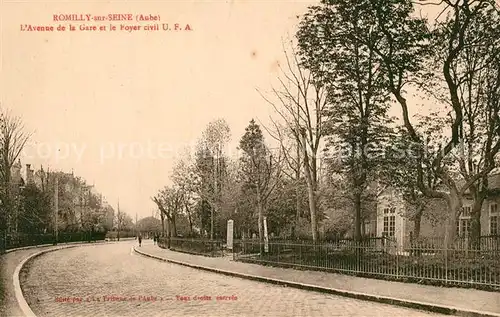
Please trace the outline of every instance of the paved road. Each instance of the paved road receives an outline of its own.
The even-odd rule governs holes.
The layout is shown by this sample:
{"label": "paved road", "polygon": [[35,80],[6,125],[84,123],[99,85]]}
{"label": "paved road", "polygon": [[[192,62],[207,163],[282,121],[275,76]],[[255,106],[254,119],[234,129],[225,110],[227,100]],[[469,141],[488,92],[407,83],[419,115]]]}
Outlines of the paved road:
{"label": "paved road", "polygon": [[340,297],[234,278],[146,258],[132,253],[131,248],[134,242],[111,245],[88,246],[52,252],[35,259],[26,271],[22,273],[22,284],[28,302],[37,316],[230,316],[364,316],[440,316],[434,314],[381,304]]}

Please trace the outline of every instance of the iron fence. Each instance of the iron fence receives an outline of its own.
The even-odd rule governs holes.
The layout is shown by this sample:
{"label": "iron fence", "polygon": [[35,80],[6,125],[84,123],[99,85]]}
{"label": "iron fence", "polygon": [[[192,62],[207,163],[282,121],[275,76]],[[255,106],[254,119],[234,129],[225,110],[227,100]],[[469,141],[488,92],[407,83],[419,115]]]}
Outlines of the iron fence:
{"label": "iron fence", "polygon": [[443,246],[443,240],[438,238],[401,243],[389,238],[372,238],[358,242],[351,240],[342,240],[318,243],[306,242],[291,242],[269,241],[267,251],[261,252],[261,242],[254,240],[241,240],[235,241],[233,256],[235,260],[254,263],[345,273],[361,276],[437,285],[473,287],[487,289],[500,290],[500,256],[499,245],[500,237],[486,237],[481,239],[481,244],[476,248],[471,247],[471,243],[458,240],[454,246],[448,248]]}
{"label": "iron fence", "polygon": [[158,242],[158,246],[162,248],[166,248],[171,250],[189,253],[214,257],[223,256],[225,255],[224,246],[224,241],[220,240],[197,239],[193,238],[177,238],[171,237],[170,239],[167,237],[160,237]]}
{"label": "iron fence", "polygon": [[58,233],[57,242],[54,234],[37,234],[15,233],[5,233],[5,232],[0,235],[0,253],[2,253],[9,249],[49,244],[88,241],[88,242],[104,240],[105,233],[101,232],[62,232]]}

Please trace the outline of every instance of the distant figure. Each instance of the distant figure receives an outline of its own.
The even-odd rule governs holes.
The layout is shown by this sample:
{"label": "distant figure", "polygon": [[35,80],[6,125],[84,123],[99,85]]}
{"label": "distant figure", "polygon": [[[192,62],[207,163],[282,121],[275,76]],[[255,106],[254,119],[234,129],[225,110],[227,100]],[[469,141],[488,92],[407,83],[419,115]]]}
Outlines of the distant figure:
{"label": "distant figure", "polygon": [[157,234],[153,235],[154,246],[155,245],[156,245],[157,240],[156,235]]}
{"label": "distant figure", "polygon": [[139,246],[141,246],[142,242],[142,237],[143,236],[139,235],[138,240],[139,242]]}

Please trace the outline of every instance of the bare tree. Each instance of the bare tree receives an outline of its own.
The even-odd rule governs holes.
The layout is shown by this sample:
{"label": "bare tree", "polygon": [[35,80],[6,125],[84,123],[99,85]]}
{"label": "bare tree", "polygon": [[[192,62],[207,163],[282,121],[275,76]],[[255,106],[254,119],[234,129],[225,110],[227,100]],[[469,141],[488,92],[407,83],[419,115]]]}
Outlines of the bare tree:
{"label": "bare tree", "polygon": [[0,197],[3,207],[3,212],[0,212],[0,230],[5,229],[7,224],[6,221],[12,214],[14,206],[13,204],[12,191],[13,186],[11,176],[11,170],[13,166],[18,159],[32,133],[26,132],[22,119],[20,117],[13,115],[9,110],[2,110],[0,114],[0,178],[1,186]]}
{"label": "bare tree", "polygon": [[228,159],[225,154],[225,148],[231,137],[230,129],[227,123],[224,119],[217,119],[210,122],[205,129],[199,142],[196,157],[195,171],[198,177],[197,183],[198,193],[202,198],[206,202],[210,205],[210,239],[214,239],[214,234],[215,218],[222,204],[221,199],[222,188],[226,186],[225,177],[225,172]]}
{"label": "bare tree", "polygon": [[165,187],[157,193],[156,197],[152,197],[153,202],[157,205],[160,211],[165,217],[167,221],[167,236],[170,237],[172,236],[177,237],[176,218],[178,213],[183,207],[183,192],[179,188],[171,187]]}
{"label": "bare tree", "polygon": [[193,165],[189,157],[185,157],[178,160],[172,171],[172,179],[174,183],[178,188],[182,197],[182,202],[184,210],[188,218],[190,233],[192,235],[194,234],[193,229],[193,206],[196,201],[196,177]]}
{"label": "bare tree", "polygon": [[[297,53],[291,44],[290,53],[284,48],[286,64],[284,69],[280,64],[281,77],[279,79],[279,88],[273,88],[272,92],[274,96],[273,100],[261,94],[266,101],[272,106],[291,134],[297,146],[298,152],[294,162],[303,168],[308,190],[309,207],[311,222],[311,229],[313,241],[317,241],[318,231],[317,219],[318,215],[318,155],[324,134],[324,115],[328,104],[327,99],[327,89],[323,82],[314,77],[313,73],[302,67]],[[283,146],[283,134],[275,135]],[[288,155],[287,160],[293,160],[292,156]],[[301,175],[296,168],[296,177]]]}

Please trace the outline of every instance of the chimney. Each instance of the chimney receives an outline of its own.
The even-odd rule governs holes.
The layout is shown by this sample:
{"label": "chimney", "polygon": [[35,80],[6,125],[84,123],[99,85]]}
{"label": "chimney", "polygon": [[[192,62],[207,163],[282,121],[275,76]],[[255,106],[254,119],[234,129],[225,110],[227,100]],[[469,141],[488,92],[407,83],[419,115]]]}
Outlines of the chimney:
{"label": "chimney", "polygon": [[26,164],[26,183],[28,184],[32,184],[34,181],[34,170],[31,169],[31,164]]}

